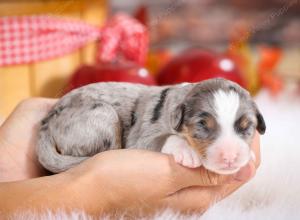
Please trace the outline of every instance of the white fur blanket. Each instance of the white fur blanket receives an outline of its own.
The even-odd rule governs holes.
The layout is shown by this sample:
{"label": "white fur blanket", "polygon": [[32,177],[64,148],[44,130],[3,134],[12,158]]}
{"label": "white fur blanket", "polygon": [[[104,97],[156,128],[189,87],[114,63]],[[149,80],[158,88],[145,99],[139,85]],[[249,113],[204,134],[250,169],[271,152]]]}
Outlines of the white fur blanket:
{"label": "white fur blanket", "polygon": [[[218,203],[207,211],[204,215],[182,216],[169,210],[157,214],[154,218],[158,220],[179,219],[225,220],[240,219],[261,219],[265,220],[270,219],[274,220],[289,219],[300,219],[300,126],[300,98],[292,97],[285,94],[275,99],[268,96],[267,92],[263,91],[256,98],[258,104],[265,118],[267,125],[267,130],[266,135],[262,136],[261,146],[262,160],[261,166],[255,178],[239,190],[223,201]],[[46,213],[42,219],[90,219],[82,213],[77,213],[73,212],[70,216],[63,213]],[[23,215],[18,217],[22,219],[33,219],[33,215]]]}

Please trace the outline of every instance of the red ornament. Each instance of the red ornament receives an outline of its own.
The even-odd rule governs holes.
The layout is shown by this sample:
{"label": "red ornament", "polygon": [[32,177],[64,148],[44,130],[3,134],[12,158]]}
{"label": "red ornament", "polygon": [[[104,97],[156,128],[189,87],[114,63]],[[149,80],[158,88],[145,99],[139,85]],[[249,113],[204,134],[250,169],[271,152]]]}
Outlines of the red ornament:
{"label": "red ornament", "polygon": [[102,34],[101,36],[99,49],[97,58],[99,62],[110,62],[119,61],[117,62],[129,61],[144,65],[147,57],[149,40],[149,34],[147,28],[137,20],[123,13],[119,13],[106,23],[102,29]]}
{"label": "red ornament", "polygon": [[148,7],[147,9],[146,5],[142,5],[137,8],[137,9],[134,13],[134,17],[144,25],[147,27],[148,27],[148,22],[149,18]]}
{"label": "red ornament", "polygon": [[197,49],[189,49],[180,54],[174,58],[168,63],[164,66],[158,74],[158,84],[160,85],[173,84],[185,82],[197,82],[208,79],[217,77],[221,77],[236,82],[242,86],[245,86],[245,84],[240,71],[234,61],[229,57],[225,55],[221,55],[210,51]]}
{"label": "red ornament", "polygon": [[139,83],[147,85],[156,85],[154,78],[150,75],[148,71],[144,68],[132,63],[122,64],[104,63],[96,65],[90,66],[83,66],[77,70],[70,80],[69,86],[66,92],[71,90],[91,83],[102,82],[124,82]]}
{"label": "red ornament", "polygon": [[82,66],[74,73],[70,81],[67,91],[92,83],[101,82],[124,82],[139,83],[149,85],[155,85],[155,81],[145,68],[142,67],[145,63],[147,57],[148,45],[148,31],[145,26],[135,19],[125,14],[118,14],[106,23],[102,29],[99,48],[97,55],[97,64],[93,66]]}

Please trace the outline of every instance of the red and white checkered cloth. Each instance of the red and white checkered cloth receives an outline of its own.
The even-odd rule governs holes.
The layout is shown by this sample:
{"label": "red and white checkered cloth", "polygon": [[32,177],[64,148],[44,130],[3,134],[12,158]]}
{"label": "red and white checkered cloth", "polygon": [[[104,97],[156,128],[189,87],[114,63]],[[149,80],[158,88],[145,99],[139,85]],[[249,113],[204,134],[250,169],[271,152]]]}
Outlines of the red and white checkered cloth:
{"label": "red and white checkered cloth", "polygon": [[31,63],[52,58],[59,57],[74,51],[92,41],[101,40],[99,51],[97,58],[102,61],[110,61],[121,58],[142,64],[145,62],[148,46],[148,34],[146,28],[136,20],[124,14],[118,14],[109,21],[102,29],[85,23],[81,21],[49,16],[33,16],[11,17],[4,17],[0,18],[0,66],[23,64]]}

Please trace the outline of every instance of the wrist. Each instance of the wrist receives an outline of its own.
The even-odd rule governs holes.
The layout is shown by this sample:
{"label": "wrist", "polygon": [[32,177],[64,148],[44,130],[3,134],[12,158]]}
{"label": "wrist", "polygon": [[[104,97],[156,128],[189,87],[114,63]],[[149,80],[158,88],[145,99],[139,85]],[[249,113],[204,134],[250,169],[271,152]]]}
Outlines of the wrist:
{"label": "wrist", "polygon": [[55,175],[51,176],[43,177],[33,179],[13,182],[8,182],[0,183],[0,211],[1,215],[8,216],[18,214],[18,212],[22,213],[26,212],[43,213],[49,211],[57,211],[63,209],[68,208],[68,199],[70,194],[66,187],[69,181],[67,176],[63,175]]}

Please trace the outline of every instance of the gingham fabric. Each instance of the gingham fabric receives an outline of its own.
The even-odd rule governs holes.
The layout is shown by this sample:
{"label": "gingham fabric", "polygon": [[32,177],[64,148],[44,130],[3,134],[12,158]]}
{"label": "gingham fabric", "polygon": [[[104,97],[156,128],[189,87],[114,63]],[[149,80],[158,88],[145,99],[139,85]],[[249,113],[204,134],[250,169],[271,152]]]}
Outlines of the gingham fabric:
{"label": "gingham fabric", "polygon": [[0,66],[14,65],[21,64],[26,64],[58,57],[72,52],[85,45],[90,41],[101,40],[99,51],[97,58],[103,61],[111,61],[120,57],[124,57],[125,59],[143,64],[147,53],[148,37],[146,28],[136,20],[124,14],[118,14],[109,21],[102,29],[85,23],[81,21],[51,16],[33,16],[11,17],[4,17],[0,18]]}

